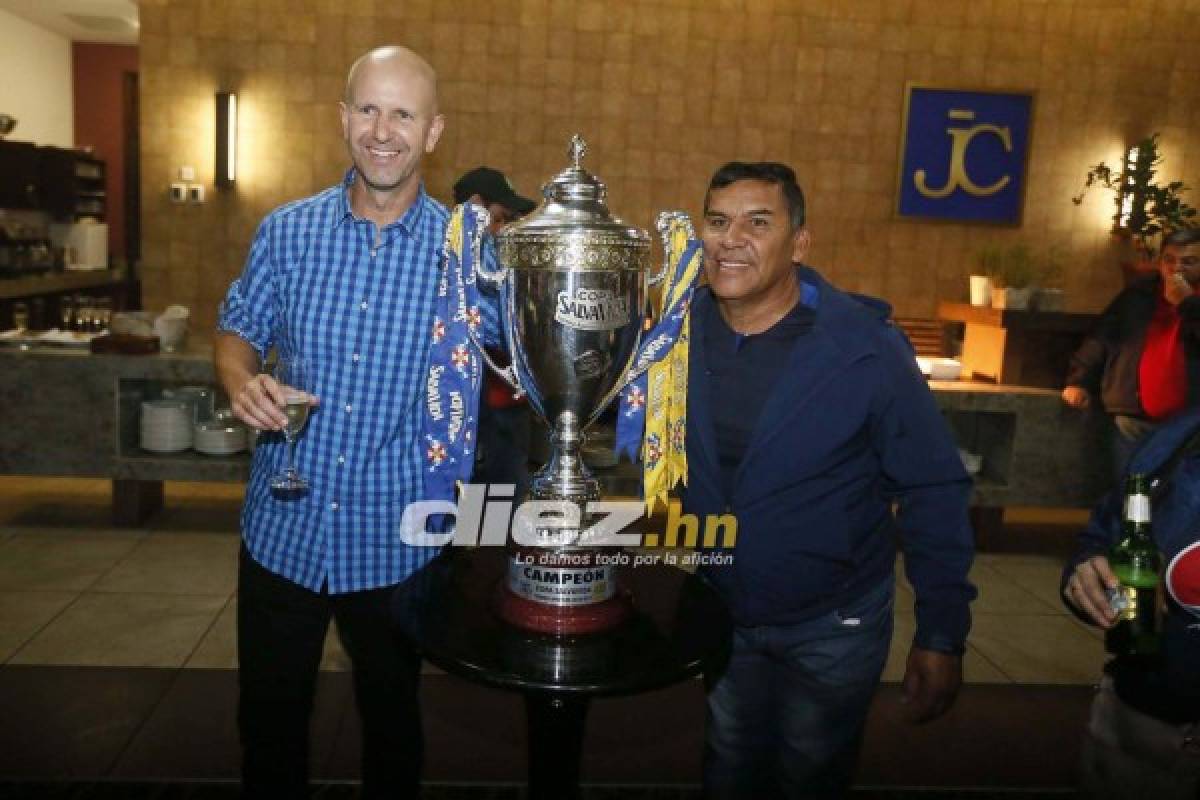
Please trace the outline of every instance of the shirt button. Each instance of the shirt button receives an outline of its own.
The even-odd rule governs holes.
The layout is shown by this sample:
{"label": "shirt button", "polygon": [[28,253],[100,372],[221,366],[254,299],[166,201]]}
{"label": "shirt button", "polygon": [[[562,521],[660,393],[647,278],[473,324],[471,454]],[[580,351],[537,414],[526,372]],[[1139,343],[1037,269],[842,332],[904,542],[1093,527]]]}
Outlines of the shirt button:
{"label": "shirt button", "polygon": [[344,464],[346,459],[344,455],[340,454],[337,458],[337,462],[339,465]]}
{"label": "shirt button", "polygon": [[356,363],[360,361],[360,354],[356,353],[355,352],[352,356],[352,361]]}
{"label": "shirt button", "polygon": [[368,307],[368,303],[365,300],[360,303],[360,309],[365,311]]}
{"label": "shirt button", "polygon": [[350,404],[346,404],[345,407],[345,412],[347,413],[351,413],[352,411],[352,405]]}
{"label": "shirt button", "polygon": [[338,502],[335,501],[330,503],[330,508],[334,511],[338,510],[339,506]]}

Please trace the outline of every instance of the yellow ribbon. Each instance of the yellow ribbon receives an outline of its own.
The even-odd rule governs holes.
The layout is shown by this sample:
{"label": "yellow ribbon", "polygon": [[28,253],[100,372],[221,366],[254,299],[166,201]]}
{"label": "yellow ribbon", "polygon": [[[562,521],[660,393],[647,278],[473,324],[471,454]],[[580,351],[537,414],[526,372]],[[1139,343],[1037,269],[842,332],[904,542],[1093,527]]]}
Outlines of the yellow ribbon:
{"label": "yellow ribbon", "polygon": [[[643,484],[647,515],[652,513],[657,502],[667,505],[670,490],[681,482],[686,486],[687,468],[685,435],[686,429],[686,399],[688,379],[688,344],[690,332],[690,308],[685,310],[678,337],[667,355],[649,367],[647,375],[647,394],[645,428],[643,447]],[[660,317],[675,310],[694,282],[702,261],[699,250],[680,268],[690,235],[690,224],[682,217],[671,218],[664,239],[667,262],[667,281],[661,294],[658,312]]]}

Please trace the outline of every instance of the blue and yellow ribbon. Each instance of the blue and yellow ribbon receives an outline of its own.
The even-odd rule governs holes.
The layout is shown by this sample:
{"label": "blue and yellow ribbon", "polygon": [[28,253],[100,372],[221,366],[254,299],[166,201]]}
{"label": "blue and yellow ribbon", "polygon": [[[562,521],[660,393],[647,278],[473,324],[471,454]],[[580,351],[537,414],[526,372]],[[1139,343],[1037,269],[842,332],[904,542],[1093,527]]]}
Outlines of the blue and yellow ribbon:
{"label": "blue and yellow ribbon", "polygon": [[427,468],[425,475],[425,500],[454,500],[456,482],[468,480],[473,468],[480,384],[482,376],[481,356],[476,343],[482,319],[479,307],[479,289],[476,279],[476,265],[481,257],[481,241],[488,219],[486,211],[476,206],[463,204],[455,208],[448,223],[431,333],[430,364],[427,375],[423,408],[422,448]]}
{"label": "blue and yellow ribbon", "polygon": [[690,223],[682,213],[664,214],[659,223],[666,252],[666,281],[661,294],[657,322],[639,348],[632,372],[633,378],[621,392],[617,426],[617,453],[636,461],[640,451],[643,468],[643,493],[648,513],[652,513],[657,502],[667,503],[669,492],[682,481],[686,485],[687,470],[686,447],[686,398],[688,378],[688,345],[690,330],[690,303],[702,262],[702,245],[694,236]]}

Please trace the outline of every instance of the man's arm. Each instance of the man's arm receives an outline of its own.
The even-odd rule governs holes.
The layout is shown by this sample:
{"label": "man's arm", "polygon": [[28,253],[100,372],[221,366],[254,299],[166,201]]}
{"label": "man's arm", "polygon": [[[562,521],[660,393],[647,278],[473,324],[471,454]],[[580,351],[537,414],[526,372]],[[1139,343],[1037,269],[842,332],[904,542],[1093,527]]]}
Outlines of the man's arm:
{"label": "man's arm", "polygon": [[281,430],[288,421],[281,408],[285,405],[284,395],[278,383],[271,376],[260,373],[261,363],[257,350],[248,342],[232,332],[218,331],[214,345],[214,361],[217,378],[231,401],[232,410],[237,418],[258,430]]}
{"label": "man's arm", "polygon": [[897,502],[896,523],[901,535],[906,572],[915,591],[917,629],[907,663],[902,695],[913,721],[922,722],[938,717],[951,707],[962,682],[962,655],[970,625],[969,605],[977,593],[966,578],[975,552],[967,515],[971,481],[962,464],[955,443],[900,331],[891,331],[881,355],[883,366],[872,432],[887,491]]}
{"label": "man's arm", "polygon": [[287,421],[281,409],[286,404],[281,389],[270,375],[260,374],[262,363],[273,342],[277,310],[281,303],[272,262],[274,227],[269,216],[258,228],[241,276],[232,283],[219,310],[214,348],[214,364],[217,377],[231,401],[232,410],[241,421],[259,430],[280,430]]}
{"label": "man's arm", "polygon": [[1079,536],[1076,552],[1064,569],[1060,584],[1060,593],[1066,606],[1082,621],[1108,629],[1115,623],[1115,615],[1107,599],[1106,590],[1118,584],[1105,555],[1120,536],[1123,499],[1122,491],[1118,488],[1111,491],[1092,512],[1086,527]]}
{"label": "man's arm", "polygon": [[1194,345],[1200,344],[1200,295],[1190,294],[1175,306],[1181,319],[1181,328],[1184,336],[1188,337]]}
{"label": "man's arm", "polygon": [[1094,329],[1087,335],[1070,360],[1062,394],[1063,401],[1072,407],[1081,408],[1090,405],[1089,393],[1099,393],[1105,365],[1108,359],[1110,350],[1118,337],[1119,324],[1126,295],[1123,291],[1104,310]]}

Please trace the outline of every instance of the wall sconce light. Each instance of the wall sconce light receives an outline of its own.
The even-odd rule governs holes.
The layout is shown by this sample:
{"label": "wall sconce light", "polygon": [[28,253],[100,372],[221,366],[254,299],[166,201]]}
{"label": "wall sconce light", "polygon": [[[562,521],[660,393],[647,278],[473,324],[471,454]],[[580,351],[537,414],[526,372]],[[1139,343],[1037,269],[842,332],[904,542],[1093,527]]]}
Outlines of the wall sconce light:
{"label": "wall sconce light", "polygon": [[1136,198],[1134,175],[1138,163],[1140,147],[1136,144],[1130,146],[1125,154],[1118,200],[1118,212],[1116,222],[1117,229],[1127,229],[1133,211]]}
{"label": "wall sconce light", "polygon": [[217,92],[216,97],[216,157],[215,182],[218,187],[228,187],[234,184],[236,177],[237,151],[237,95],[232,92]]}

